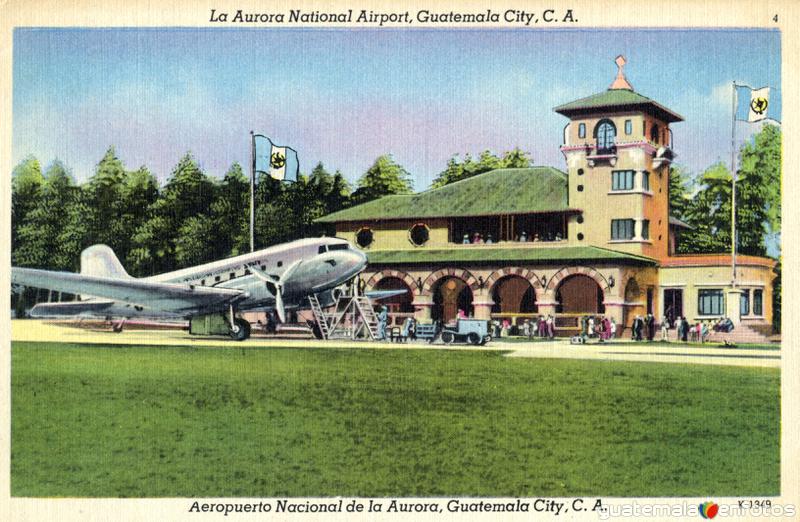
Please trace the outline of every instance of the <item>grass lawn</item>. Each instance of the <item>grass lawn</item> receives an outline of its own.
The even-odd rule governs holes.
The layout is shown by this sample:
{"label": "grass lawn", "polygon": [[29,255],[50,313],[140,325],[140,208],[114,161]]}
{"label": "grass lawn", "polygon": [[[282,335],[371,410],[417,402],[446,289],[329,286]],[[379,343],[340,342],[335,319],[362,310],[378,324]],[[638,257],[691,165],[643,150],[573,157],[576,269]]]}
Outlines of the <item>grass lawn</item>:
{"label": "grass lawn", "polygon": [[777,369],[567,360],[506,358],[497,352],[443,350],[216,348],[101,346],[13,342],[12,347],[12,422],[11,493],[15,496],[100,496],[104,497],[179,496],[665,496],[759,496],[779,494],[780,373]]}

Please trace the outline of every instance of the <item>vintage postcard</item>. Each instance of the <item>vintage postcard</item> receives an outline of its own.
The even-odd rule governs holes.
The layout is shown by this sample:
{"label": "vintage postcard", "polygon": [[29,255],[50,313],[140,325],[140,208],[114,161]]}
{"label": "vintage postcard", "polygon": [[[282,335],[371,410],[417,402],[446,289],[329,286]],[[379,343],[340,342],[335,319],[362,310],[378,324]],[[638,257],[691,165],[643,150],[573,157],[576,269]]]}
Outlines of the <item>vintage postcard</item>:
{"label": "vintage postcard", "polygon": [[56,3],[3,3],[3,232],[8,313],[4,317],[4,467],[1,482],[8,520],[91,519],[147,520],[434,519],[795,518],[798,514],[796,415],[798,382],[794,296],[795,235],[793,167],[797,159],[798,8],[793,4],[590,2],[349,3],[345,2]]}

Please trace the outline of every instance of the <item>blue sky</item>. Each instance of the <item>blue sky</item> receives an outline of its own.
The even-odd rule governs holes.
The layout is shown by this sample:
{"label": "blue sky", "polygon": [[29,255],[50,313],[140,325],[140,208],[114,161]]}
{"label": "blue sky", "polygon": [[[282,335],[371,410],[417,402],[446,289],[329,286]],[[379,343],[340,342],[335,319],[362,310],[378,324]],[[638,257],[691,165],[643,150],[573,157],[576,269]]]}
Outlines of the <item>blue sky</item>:
{"label": "blue sky", "polygon": [[[680,113],[686,121],[673,125],[677,162],[697,173],[718,160],[730,161],[731,81],[772,86],[770,116],[780,120],[780,33],[766,30],[443,30],[200,29],[45,29],[16,29],[14,36],[13,121],[14,164],[32,153],[46,165],[57,158],[68,164],[77,180],[87,179],[110,144],[130,170],[146,164],[163,182],[185,151],[191,151],[208,174],[221,177],[234,160],[249,168],[249,130],[268,135],[276,142],[297,149],[302,171],[307,172],[320,160],[354,182],[380,154],[391,153],[413,176],[417,190],[426,189],[453,153],[508,150],[517,146],[532,153],[536,164],[565,168],[559,148],[566,119],[551,110],[554,106],[605,90],[616,75],[615,57],[621,53],[627,57],[626,75],[636,91]],[[739,122],[736,133],[742,141],[756,126]]]}

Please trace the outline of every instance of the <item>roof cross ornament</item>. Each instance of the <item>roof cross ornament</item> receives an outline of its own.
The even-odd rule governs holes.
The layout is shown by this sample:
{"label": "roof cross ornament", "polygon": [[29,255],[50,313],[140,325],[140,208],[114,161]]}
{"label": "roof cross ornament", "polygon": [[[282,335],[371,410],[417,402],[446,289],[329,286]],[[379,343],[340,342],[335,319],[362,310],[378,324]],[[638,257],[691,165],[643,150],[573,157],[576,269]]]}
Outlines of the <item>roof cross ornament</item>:
{"label": "roof cross ornament", "polygon": [[623,70],[624,65],[627,63],[625,58],[622,54],[616,57],[615,62],[618,67],[618,72],[616,77],[609,89],[626,89],[632,91],[634,90],[632,86],[625,77]]}

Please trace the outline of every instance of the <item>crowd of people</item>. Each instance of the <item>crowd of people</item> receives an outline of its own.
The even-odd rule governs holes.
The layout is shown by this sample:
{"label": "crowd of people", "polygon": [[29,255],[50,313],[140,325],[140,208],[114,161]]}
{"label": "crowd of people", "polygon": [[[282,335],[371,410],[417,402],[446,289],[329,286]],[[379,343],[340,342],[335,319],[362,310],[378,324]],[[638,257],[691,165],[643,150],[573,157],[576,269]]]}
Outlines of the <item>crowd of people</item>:
{"label": "crowd of people", "polygon": [[[720,318],[716,321],[699,321],[693,324],[683,316],[677,316],[673,323],[667,317],[658,324],[652,312],[643,316],[636,314],[631,325],[631,341],[653,341],[660,329],[659,341],[670,341],[670,330],[675,329],[675,341],[703,343],[712,331],[729,332],[735,328],[733,322],[727,317]],[[554,339],[556,327],[554,315],[550,314],[532,318],[525,318],[521,324],[514,325],[509,319],[495,319],[491,321],[491,333],[496,338],[520,335],[529,339]],[[614,319],[604,316],[585,315],[579,318],[580,334],[574,338],[584,343],[587,339],[598,339],[603,342],[617,338],[620,330]],[[409,317],[404,320],[400,334],[402,339],[416,340],[417,319]],[[378,338],[386,340],[389,315],[387,306],[382,306],[378,314]],[[457,319],[467,318],[466,312],[458,309]],[[441,331],[441,322],[439,322],[436,334]]]}
{"label": "crowd of people", "polygon": [[[542,234],[536,233],[530,235],[525,231],[523,231],[515,237],[515,242],[545,242],[562,241],[564,238],[560,232],[543,232]],[[484,234],[480,232],[475,232],[471,234],[467,233],[463,234],[462,244],[490,244],[495,243],[495,239],[491,233]]]}

